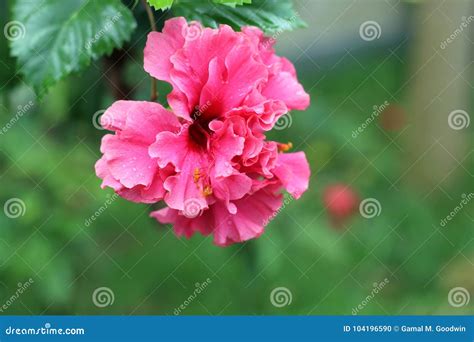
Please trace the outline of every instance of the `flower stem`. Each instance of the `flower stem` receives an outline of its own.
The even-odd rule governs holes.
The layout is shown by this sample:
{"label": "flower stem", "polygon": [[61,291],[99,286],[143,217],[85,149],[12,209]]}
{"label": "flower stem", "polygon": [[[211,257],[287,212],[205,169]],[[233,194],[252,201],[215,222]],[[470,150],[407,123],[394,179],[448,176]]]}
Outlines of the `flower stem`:
{"label": "flower stem", "polygon": [[[151,9],[146,0],[142,0],[142,3],[146,10],[151,29],[153,31],[157,31],[156,23],[152,9]],[[156,101],[157,97],[157,83],[155,78],[151,76],[151,91],[150,100],[152,101]]]}

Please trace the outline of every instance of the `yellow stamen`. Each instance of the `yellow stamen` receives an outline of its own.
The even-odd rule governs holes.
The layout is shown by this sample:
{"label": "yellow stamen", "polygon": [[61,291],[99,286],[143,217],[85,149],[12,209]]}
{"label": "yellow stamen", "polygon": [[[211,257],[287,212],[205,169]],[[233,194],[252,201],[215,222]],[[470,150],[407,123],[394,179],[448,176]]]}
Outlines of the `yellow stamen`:
{"label": "yellow stamen", "polygon": [[292,142],[288,142],[287,144],[283,144],[283,143],[278,144],[278,150],[281,152],[286,152],[290,150],[293,146]]}
{"label": "yellow stamen", "polygon": [[208,185],[206,185],[203,190],[203,192],[202,192],[204,196],[208,196],[212,194],[213,193],[212,188]]}
{"label": "yellow stamen", "polygon": [[199,181],[200,177],[201,177],[199,168],[197,168],[194,170],[193,177],[194,183],[197,183]]}

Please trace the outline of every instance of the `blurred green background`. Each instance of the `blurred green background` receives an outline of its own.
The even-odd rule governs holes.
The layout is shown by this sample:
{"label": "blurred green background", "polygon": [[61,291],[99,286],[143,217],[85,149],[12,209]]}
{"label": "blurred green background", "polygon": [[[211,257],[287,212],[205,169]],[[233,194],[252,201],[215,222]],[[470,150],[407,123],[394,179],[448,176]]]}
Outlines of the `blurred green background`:
{"label": "blurred green background", "polygon": [[[2,314],[173,314],[208,277],[212,282],[181,310],[181,314],[227,315],[232,314],[349,314],[366,300],[358,314],[473,314],[474,298],[458,308],[448,303],[448,292],[458,286],[474,297],[474,203],[470,202],[444,227],[439,223],[462,201],[462,194],[474,193],[473,125],[454,131],[448,124],[448,113],[459,108],[472,114],[473,76],[473,25],[444,50],[439,45],[459,26],[462,17],[474,14],[472,1],[437,2],[363,1],[306,1],[297,1],[297,9],[309,28],[278,35],[277,52],[293,60],[301,82],[312,97],[309,110],[293,113],[291,126],[268,135],[275,140],[293,143],[294,150],[305,150],[312,169],[310,188],[299,201],[290,200],[257,240],[225,248],[213,246],[211,238],[178,239],[169,228],[148,217],[152,207],[116,199],[90,226],[85,223],[114,193],[109,189],[102,190],[94,171],[101,138],[106,132],[96,129],[91,121],[95,112],[105,109],[120,95],[148,101],[150,81],[142,66],[143,50],[148,24],[142,7],[133,10],[140,25],[125,50],[94,62],[87,72],[67,78],[54,87],[41,103],[21,79],[4,38],[0,47],[0,126],[4,126],[31,100],[35,104],[0,137],[0,205],[15,197],[25,202],[25,214],[11,219],[0,210],[0,307],[16,293],[19,283],[34,281]],[[368,220],[357,212],[341,226],[333,225],[322,199],[326,187],[339,183],[348,184],[360,199],[375,198],[381,203],[380,215]],[[379,40],[365,41],[359,36],[359,26],[367,20],[377,20],[382,30]],[[114,303],[102,308],[93,304],[92,295],[99,287],[108,287],[114,294]],[[291,293],[292,301],[283,307],[272,306],[271,291],[283,286]],[[354,139],[351,133],[371,116],[373,109],[386,101],[391,105]],[[164,103],[169,86],[159,83],[160,103]],[[368,301],[375,283],[389,282]],[[3,23],[9,19],[4,3],[0,11]]]}

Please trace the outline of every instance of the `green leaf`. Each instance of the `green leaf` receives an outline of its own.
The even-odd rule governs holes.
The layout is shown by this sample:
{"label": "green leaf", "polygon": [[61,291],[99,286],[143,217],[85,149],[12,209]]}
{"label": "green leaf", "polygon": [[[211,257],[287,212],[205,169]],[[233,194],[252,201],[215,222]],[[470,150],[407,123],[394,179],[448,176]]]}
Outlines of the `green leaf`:
{"label": "green leaf", "polygon": [[220,4],[224,4],[229,6],[234,7],[237,5],[250,4],[252,3],[252,0],[213,0],[214,3]]}
{"label": "green leaf", "polygon": [[168,9],[172,6],[173,2],[173,0],[147,0],[147,1],[150,5],[154,7],[155,10],[164,10]]}
{"label": "green leaf", "polygon": [[218,3],[214,3],[209,0],[181,0],[173,6],[173,13],[177,16],[183,16],[190,20],[198,20],[205,26],[217,28],[219,24],[227,24],[238,30],[243,26],[248,26],[248,25],[260,27],[265,32],[270,34],[307,26],[296,11],[294,11],[291,0],[253,0],[251,4],[246,3],[246,0],[233,1],[227,0],[216,0],[222,2],[242,2],[242,6],[234,7]]}
{"label": "green leaf", "polygon": [[71,73],[81,71],[90,64],[92,60],[111,53],[114,48],[120,47],[129,39],[136,25],[133,15],[119,0],[103,0],[99,1],[81,0],[45,0],[40,2],[31,0],[16,0],[13,5],[13,18],[23,32],[11,39],[11,54],[18,58],[20,72],[28,84],[32,86],[40,97],[44,95],[49,87]]}
{"label": "green leaf", "polygon": [[[155,10],[161,10],[163,11],[169,9],[173,4],[173,0],[147,0],[150,6],[154,7]],[[249,4],[253,1],[251,0],[211,0],[215,3],[220,4],[224,4],[229,6],[234,7],[237,5]]]}

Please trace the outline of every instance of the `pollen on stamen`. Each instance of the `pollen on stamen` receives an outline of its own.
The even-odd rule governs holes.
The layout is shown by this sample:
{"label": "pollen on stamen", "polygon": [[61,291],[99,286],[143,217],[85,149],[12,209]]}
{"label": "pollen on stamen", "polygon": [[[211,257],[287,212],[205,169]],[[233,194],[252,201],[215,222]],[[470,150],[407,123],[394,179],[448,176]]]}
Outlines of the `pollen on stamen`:
{"label": "pollen on stamen", "polygon": [[204,196],[208,196],[212,194],[213,193],[212,188],[208,185],[206,185],[203,190],[202,192]]}
{"label": "pollen on stamen", "polygon": [[199,168],[195,168],[194,170],[193,177],[194,183],[197,183],[199,180],[201,176],[200,174],[200,170]]}
{"label": "pollen on stamen", "polygon": [[287,144],[281,143],[278,144],[278,148],[279,152],[286,152],[290,150],[290,149],[294,147],[293,146],[292,142],[288,142]]}

